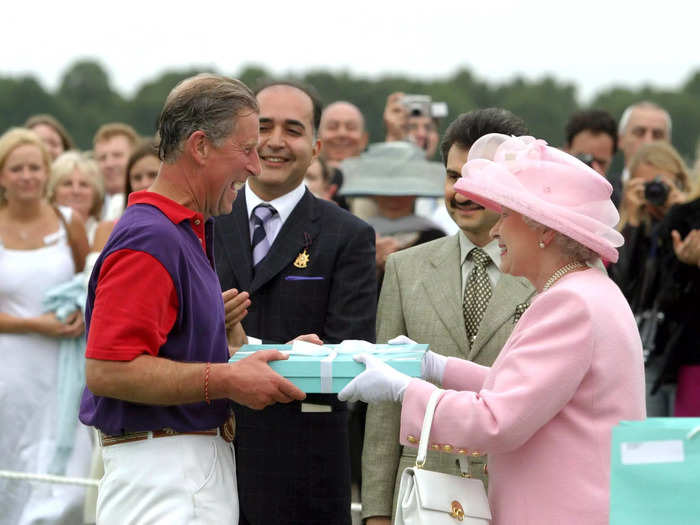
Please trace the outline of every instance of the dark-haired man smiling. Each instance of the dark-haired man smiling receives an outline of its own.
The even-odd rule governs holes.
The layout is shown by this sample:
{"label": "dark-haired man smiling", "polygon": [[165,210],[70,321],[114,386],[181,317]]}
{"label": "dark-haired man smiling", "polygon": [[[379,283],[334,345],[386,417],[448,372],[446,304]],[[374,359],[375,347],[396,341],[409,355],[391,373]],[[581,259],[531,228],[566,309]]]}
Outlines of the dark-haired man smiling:
{"label": "dark-haired man smiling", "polygon": [[[312,88],[292,82],[272,82],[257,90],[256,98],[260,108],[260,138],[258,149],[262,167],[260,175],[249,179],[230,213],[217,221],[216,247],[217,267],[222,288],[249,291],[251,304],[243,324],[247,334],[279,343],[292,340],[298,333],[317,334],[327,344],[349,339],[375,340],[376,287],[374,233],[370,226],[333,204],[313,196],[304,185],[305,172],[321,148],[317,134],[322,108]],[[256,413],[241,405],[235,408],[238,425],[237,440],[238,482],[242,524],[260,525],[277,524],[350,524],[350,473],[347,406],[333,394],[309,394],[305,401]]]}

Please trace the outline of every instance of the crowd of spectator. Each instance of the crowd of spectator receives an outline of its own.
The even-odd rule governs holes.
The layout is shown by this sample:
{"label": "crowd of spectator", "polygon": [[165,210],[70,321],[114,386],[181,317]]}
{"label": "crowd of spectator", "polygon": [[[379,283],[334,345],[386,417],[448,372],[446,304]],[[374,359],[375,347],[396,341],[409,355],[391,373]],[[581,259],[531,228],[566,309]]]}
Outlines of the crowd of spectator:
{"label": "crowd of spectator", "polygon": [[[262,174],[239,191],[239,203],[267,192],[266,202],[276,202],[282,216],[291,190],[267,172],[302,178],[309,193],[328,205],[354,213],[352,221],[329,210],[323,223],[310,223],[299,231],[305,253],[317,265],[322,257],[314,251],[314,228],[331,235],[336,220],[346,230],[336,235],[338,255],[318,281],[291,291],[287,280],[270,292],[251,293],[248,320],[242,323],[249,335],[282,343],[302,333],[316,332],[329,343],[352,338],[373,340],[376,316],[378,343],[413,329],[395,317],[400,299],[383,298],[377,315],[375,296],[387,280],[396,285],[396,267],[403,259],[391,255],[437,239],[469,237],[470,243],[489,233],[489,218],[476,203],[457,201],[452,188],[473,142],[487,132],[526,135],[526,123],[502,109],[484,109],[456,117],[441,142],[437,131],[445,109],[398,92],[388,96],[384,117],[386,136],[370,145],[361,108],[345,101],[333,101],[322,110],[311,90],[302,92],[314,101],[314,122],[308,130],[294,116],[279,124],[265,112],[280,101],[262,99],[259,153],[263,163]],[[0,469],[84,477],[100,463],[96,436],[78,421],[77,405],[69,453],[57,469],[60,387],[59,346],[64,339],[84,341],[85,325],[80,307],[65,316],[45,308],[46,297],[79,275],[84,284],[134,192],[144,192],[156,181],[162,164],[157,136],[141,137],[127,123],[107,123],[96,131],[91,151],[79,151],[65,128],[51,115],[35,115],[0,136],[0,347],[4,364],[0,373],[0,428]],[[643,100],[628,108],[618,119],[598,109],[575,112],[563,126],[567,140],[560,146],[609,180],[620,216],[618,228],[625,240],[618,262],[601,261],[624,294],[637,320],[646,355],[647,416],[700,416],[700,178],[672,146],[672,121],[665,108]],[[350,425],[349,442],[353,481],[363,490],[364,516],[371,523],[388,523],[401,449],[396,439],[389,454],[379,454],[386,433],[398,431],[390,408],[369,409],[368,436],[364,439],[365,406],[359,405],[333,425]],[[0,524],[95,522],[94,510],[84,512],[85,490],[71,486],[33,485],[0,478]],[[293,416],[267,413],[264,428],[254,412],[243,408],[247,446],[254,449],[258,424],[268,433],[276,422],[290,426]],[[312,320],[333,317],[358,290],[360,281],[368,291],[356,319],[342,312],[334,331]],[[256,320],[269,311],[284,311],[279,302],[289,301],[299,318],[298,325],[278,329]],[[284,220],[301,221],[295,207],[304,204],[302,188],[270,242],[272,252],[296,233]],[[235,262],[230,274],[219,274],[223,287],[248,291],[265,284],[236,275]],[[217,264],[232,261],[225,250],[251,250],[249,246],[232,246],[234,235],[217,239]],[[260,93],[281,99],[302,88],[292,82],[261,87]],[[341,258],[371,257],[362,268],[370,277],[343,268]],[[352,280],[342,294],[319,298],[335,278]],[[428,262],[447,242],[409,253]],[[611,173],[612,160],[619,149],[625,159],[622,173]],[[445,345],[431,328],[417,335],[432,344]],[[527,303],[532,290],[524,287],[512,307]],[[349,438],[334,426],[328,433],[327,440]],[[371,245],[361,240],[366,224],[372,226]],[[486,480],[486,469],[475,459],[479,477]],[[362,443],[372,443],[361,466]],[[311,474],[318,473],[317,458],[307,465]],[[341,410],[332,402],[321,400],[316,404]],[[221,225],[234,231],[236,223],[225,220]],[[257,461],[242,455],[242,465]],[[454,268],[458,287],[462,270]],[[251,510],[250,523],[261,523]],[[363,472],[372,485],[362,485]],[[452,352],[436,345],[434,351]],[[368,329],[356,330],[359,321]],[[354,245],[355,254],[343,250]],[[461,248],[455,239],[454,254]]]}

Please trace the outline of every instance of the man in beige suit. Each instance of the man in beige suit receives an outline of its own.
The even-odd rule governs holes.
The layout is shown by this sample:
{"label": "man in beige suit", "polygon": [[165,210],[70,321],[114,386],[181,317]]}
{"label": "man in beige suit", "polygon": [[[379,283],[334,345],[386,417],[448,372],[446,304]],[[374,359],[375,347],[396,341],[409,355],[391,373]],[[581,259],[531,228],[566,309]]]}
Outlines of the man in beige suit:
{"label": "man in beige suit", "polygon": [[[461,228],[457,234],[401,251],[389,256],[378,306],[377,323],[377,342],[382,344],[402,333],[417,342],[429,344],[432,351],[449,356],[464,358],[489,366],[493,363],[535,290],[525,279],[500,274],[500,253],[497,243],[490,238],[489,231],[499,216],[458,194],[452,188],[459,178],[470,147],[480,137],[489,133],[524,135],[527,131],[521,119],[503,109],[489,108],[460,115],[448,128],[440,148],[446,166],[445,201],[450,217]],[[395,497],[401,472],[407,467],[415,464],[416,449],[403,448],[399,443],[400,405],[392,403],[379,403],[368,406],[362,464],[362,514],[368,525],[388,524],[395,508]],[[426,468],[454,474],[460,474],[459,455],[429,451]],[[469,469],[472,475],[486,481],[485,457],[468,457]],[[481,282],[475,281],[474,272],[480,272]],[[481,255],[471,253],[475,248]]]}

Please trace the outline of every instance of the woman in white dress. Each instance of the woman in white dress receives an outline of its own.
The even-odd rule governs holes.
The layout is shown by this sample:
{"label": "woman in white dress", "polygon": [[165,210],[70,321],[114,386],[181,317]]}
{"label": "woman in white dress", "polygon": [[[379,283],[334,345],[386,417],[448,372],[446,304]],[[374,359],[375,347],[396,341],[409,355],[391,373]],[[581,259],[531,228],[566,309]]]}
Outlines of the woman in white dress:
{"label": "woman in white dress", "polygon": [[47,189],[47,195],[50,203],[57,205],[69,207],[80,216],[85,225],[89,244],[92,245],[101,215],[104,198],[104,185],[97,163],[93,160],[86,158],[78,151],[70,151],[60,155],[53,163]]}
{"label": "woman in white dress", "polygon": [[[79,336],[85,330],[82,315],[78,310],[62,323],[53,313],[43,313],[42,301],[48,290],[73,278],[76,271],[80,271],[88,247],[83,224],[69,208],[61,209],[62,218],[44,197],[49,172],[50,158],[40,138],[32,131],[14,128],[0,137],[0,360],[0,469],[45,474],[56,451],[57,378],[60,338]],[[83,489],[75,486],[38,483],[0,478],[0,525],[81,523]],[[87,474],[92,446],[88,429],[77,422],[75,441],[65,472],[67,476],[83,476]]]}

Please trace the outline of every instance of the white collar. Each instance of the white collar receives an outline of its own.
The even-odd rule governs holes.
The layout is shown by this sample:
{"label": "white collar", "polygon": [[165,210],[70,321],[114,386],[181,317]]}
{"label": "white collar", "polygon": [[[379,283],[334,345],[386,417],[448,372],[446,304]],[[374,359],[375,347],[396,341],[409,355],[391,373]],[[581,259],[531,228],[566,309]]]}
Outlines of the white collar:
{"label": "white collar", "polygon": [[264,201],[254,193],[246,181],[245,188],[245,192],[248,218],[250,219],[253,211],[257,205],[264,203],[270,204],[276,209],[280,219],[283,224],[290,215],[305,193],[306,187],[302,181],[297,187],[286,194],[270,201]]}
{"label": "white collar", "polygon": [[629,169],[625,165],[621,174],[621,180],[622,182],[626,182],[629,180],[630,176]]}
{"label": "white collar", "polygon": [[[460,248],[460,259],[462,265],[470,251],[477,246],[467,237],[463,230],[460,229],[458,233]],[[491,259],[495,266],[500,270],[501,258],[500,251],[497,240],[495,238],[482,248]]]}

